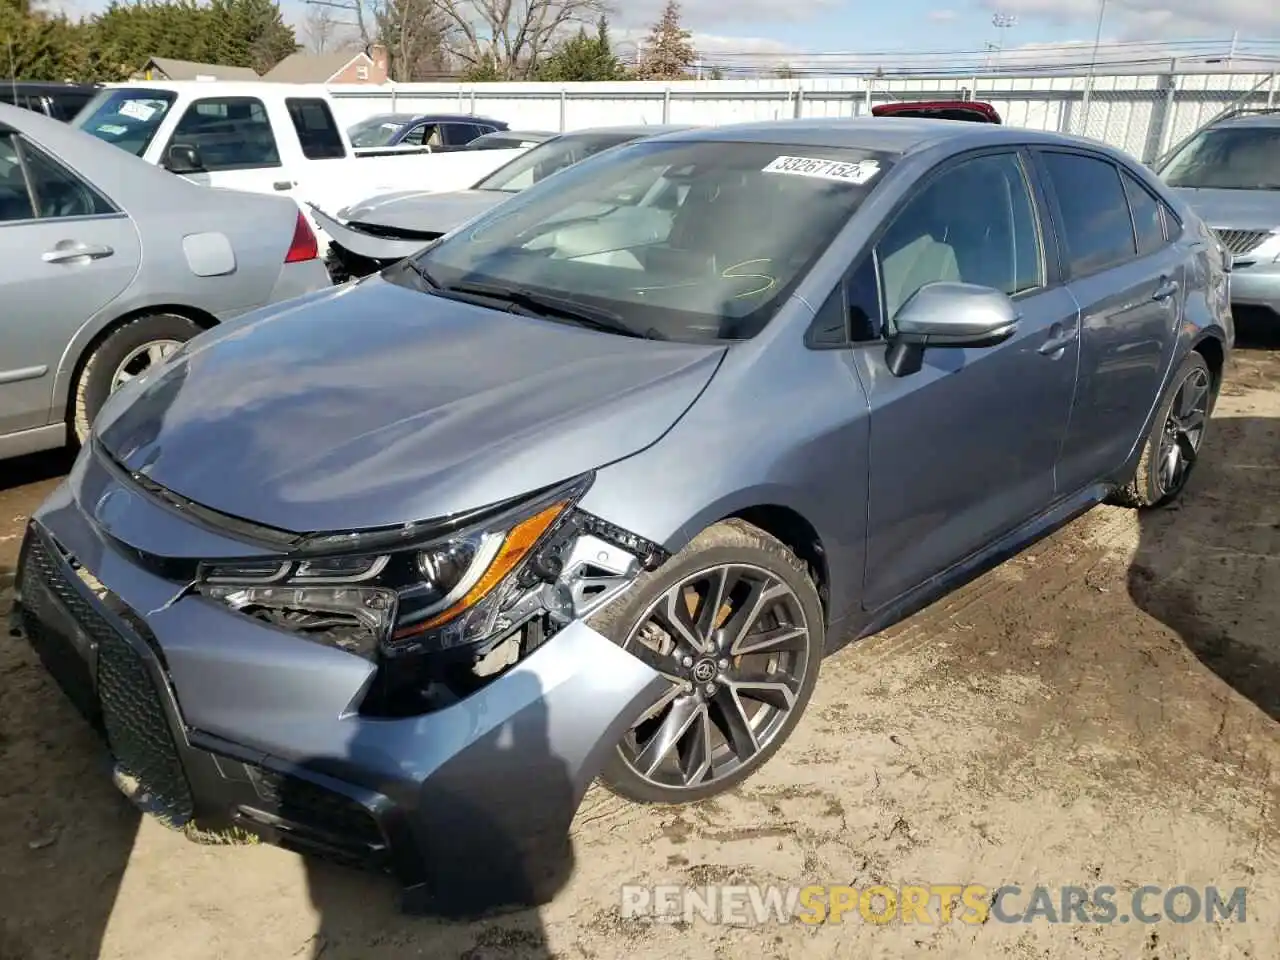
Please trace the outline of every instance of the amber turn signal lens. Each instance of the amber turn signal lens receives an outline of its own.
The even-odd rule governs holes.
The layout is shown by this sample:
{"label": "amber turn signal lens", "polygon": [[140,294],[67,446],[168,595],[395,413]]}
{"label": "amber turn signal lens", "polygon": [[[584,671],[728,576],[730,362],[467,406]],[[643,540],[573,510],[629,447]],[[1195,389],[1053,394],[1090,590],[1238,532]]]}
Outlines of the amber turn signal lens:
{"label": "amber turn signal lens", "polygon": [[547,530],[568,506],[568,501],[560,501],[522,521],[512,528],[490,565],[477,581],[459,601],[427,620],[395,634],[396,639],[419,634],[443,625],[479,602],[511,573],[528,554]]}

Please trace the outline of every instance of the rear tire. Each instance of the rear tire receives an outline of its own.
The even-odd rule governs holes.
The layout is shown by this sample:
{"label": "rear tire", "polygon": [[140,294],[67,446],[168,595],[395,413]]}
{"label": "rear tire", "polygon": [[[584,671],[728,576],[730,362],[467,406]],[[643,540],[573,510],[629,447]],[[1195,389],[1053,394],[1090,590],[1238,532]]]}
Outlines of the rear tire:
{"label": "rear tire", "polygon": [[825,617],[817,589],[806,565],[780,541],[744,521],[733,519],[708,527],[661,569],[642,576],[615,609],[596,619],[595,627],[627,650],[642,649],[642,658],[672,681],[656,703],[638,717],[606,762],[600,780],[614,793],[638,803],[684,804],[724,793],[760,769],[791,735],[812,696],[825,648]]}
{"label": "rear tire", "polygon": [[1109,501],[1118,505],[1136,508],[1154,508],[1166,506],[1176,500],[1186,485],[1196,464],[1209,423],[1214,399],[1213,377],[1205,358],[1194,350],[1185,359],[1172,380],[1168,392],[1157,410],[1134,475],[1128,483],[1114,492]]}
{"label": "rear tire", "polygon": [[157,313],[140,316],[125,323],[110,333],[97,345],[84,364],[74,386],[70,417],[76,443],[83,444],[89,435],[93,420],[109,396],[123,379],[138,375],[203,330],[200,326],[188,318],[174,314]]}

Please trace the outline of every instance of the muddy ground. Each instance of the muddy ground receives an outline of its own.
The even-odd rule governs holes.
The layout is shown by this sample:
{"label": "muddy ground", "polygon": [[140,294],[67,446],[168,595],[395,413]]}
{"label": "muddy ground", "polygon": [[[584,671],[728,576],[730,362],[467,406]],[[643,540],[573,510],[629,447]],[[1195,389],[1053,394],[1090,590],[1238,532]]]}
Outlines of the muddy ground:
{"label": "muddy ground", "polygon": [[[1255,345],[1237,352],[1198,472],[1180,508],[1144,516],[1105,506],[907,622],[838,653],[826,662],[815,700],[793,739],[765,770],[726,798],[688,810],[640,809],[593,790],[574,825],[576,872],[548,907],[467,925],[404,919],[394,912],[391,887],[376,878],[313,864],[275,848],[201,846],[137,816],[107,781],[97,745],[24,648],[0,636],[0,960],[48,958],[377,960],[412,956],[485,958],[958,957],[1167,959],[1280,957],[1280,435],[1280,344],[1255,337]],[[822,926],[663,925],[620,917],[622,883],[831,883],[861,886],[876,882],[1001,884],[1247,887],[1245,923],[1086,924],[871,925],[855,917]],[[23,516],[54,486],[65,459],[45,457],[0,466],[0,615],[5,611]]]}

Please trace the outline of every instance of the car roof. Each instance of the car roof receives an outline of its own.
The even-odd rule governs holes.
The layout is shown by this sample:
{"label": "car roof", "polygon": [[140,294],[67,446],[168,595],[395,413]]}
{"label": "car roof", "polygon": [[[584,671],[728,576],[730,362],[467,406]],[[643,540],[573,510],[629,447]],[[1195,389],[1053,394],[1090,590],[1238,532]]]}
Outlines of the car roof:
{"label": "car roof", "polygon": [[692,130],[703,129],[692,125],[654,124],[635,124],[629,125],[593,127],[568,130],[553,136],[580,136],[584,135],[625,136],[633,136],[638,137],[663,135]]}
{"label": "car roof", "polygon": [[1271,128],[1280,127],[1280,111],[1274,112],[1265,112],[1249,113],[1225,118],[1210,124],[1210,128],[1227,126]]}
{"label": "car roof", "polygon": [[5,90],[16,89],[21,92],[46,92],[50,93],[67,92],[97,92],[98,85],[90,83],[85,83],[50,81],[20,81],[0,80],[0,88]]}
{"label": "car roof", "polygon": [[263,206],[261,200],[277,201],[278,197],[231,190],[215,190],[170,173],[120,148],[66,123],[33,111],[0,103],[0,132],[15,131],[48,153],[60,159],[135,217],[154,209],[186,205],[194,210],[206,205],[236,204],[248,210]]}
{"label": "car roof", "polygon": [[994,124],[970,123],[947,120],[895,116],[883,117],[822,118],[768,121],[695,128],[667,135],[665,139],[766,143],[799,147],[848,147],[904,155],[941,144],[951,145],[957,150],[990,145],[1026,143],[1080,145],[1114,154],[1114,149],[1099,141],[1048,132]]}

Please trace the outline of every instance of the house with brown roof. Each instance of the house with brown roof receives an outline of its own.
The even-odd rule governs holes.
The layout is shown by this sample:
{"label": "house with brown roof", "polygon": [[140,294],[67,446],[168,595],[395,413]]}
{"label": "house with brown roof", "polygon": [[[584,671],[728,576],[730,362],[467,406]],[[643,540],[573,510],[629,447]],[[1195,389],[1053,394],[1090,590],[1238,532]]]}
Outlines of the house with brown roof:
{"label": "house with brown roof", "polygon": [[348,50],[321,54],[296,53],[287,57],[264,75],[262,79],[277,82],[331,84],[382,84],[388,81],[388,61],[386,48],[378,44],[370,45],[369,52]]}
{"label": "house with brown roof", "polygon": [[161,57],[151,57],[141,69],[132,75],[130,79],[153,81],[186,81],[195,80],[218,81],[255,81],[261,79],[253,68],[201,63]]}

